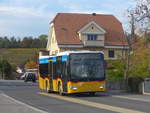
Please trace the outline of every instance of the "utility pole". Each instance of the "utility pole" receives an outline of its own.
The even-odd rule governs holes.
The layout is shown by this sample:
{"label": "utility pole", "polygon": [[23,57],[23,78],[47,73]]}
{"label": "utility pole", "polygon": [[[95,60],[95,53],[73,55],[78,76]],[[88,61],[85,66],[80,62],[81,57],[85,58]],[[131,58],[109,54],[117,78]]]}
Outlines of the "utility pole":
{"label": "utility pole", "polygon": [[2,79],[5,79],[4,70],[3,61],[3,57],[2,55],[0,60],[1,64],[1,75]]}

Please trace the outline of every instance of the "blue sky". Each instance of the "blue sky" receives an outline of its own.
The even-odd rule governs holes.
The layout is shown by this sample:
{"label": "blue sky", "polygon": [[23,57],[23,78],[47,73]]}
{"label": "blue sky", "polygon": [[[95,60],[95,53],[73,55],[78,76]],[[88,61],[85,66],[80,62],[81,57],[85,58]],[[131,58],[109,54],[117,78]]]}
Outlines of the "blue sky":
{"label": "blue sky", "polygon": [[125,12],[127,8],[131,8],[134,4],[134,0],[0,0],[0,36],[9,36],[9,37],[13,36],[18,37],[31,36],[36,37],[40,35],[41,34],[48,34],[48,30],[49,22],[53,19],[56,14],[61,12],[74,13],[94,13],[92,12],[103,14],[112,14],[118,18],[123,24],[125,29],[127,28],[126,26],[127,20],[125,16]]}

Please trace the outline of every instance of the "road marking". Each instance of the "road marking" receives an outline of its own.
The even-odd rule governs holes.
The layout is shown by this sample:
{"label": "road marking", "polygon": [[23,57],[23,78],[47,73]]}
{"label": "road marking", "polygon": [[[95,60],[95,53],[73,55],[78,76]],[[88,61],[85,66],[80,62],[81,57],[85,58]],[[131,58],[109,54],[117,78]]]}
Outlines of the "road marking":
{"label": "road marking", "polygon": [[112,97],[125,99],[132,100],[140,101],[145,102],[150,102],[150,98],[149,100],[140,98],[129,97],[125,96],[112,96]]}
{"label": "road marking", "polygon": [[3,93],[0,95],[2,95],[7,98],[19,104],[27,107],[31,109],[37,111],[35,112],[45,113],[49,113],[45,111],[44,111],[29,105],[15,99]]}
{"label": "road marking", "polygon": [[54,94],[50,94],[42,92],[39,92],[40,96],[41,95],[52,97],[54,98],[63,100],[71,102],[80,104],[85,105],[92,107],[99,108],[99,109],[103,109],[116,112],[125,113],[145,113],[140,111],[134,110],[133,110],[125,108],[117,107],[109,105],[97,103],[89,101],[78,99],[69,97],[61,96]]}

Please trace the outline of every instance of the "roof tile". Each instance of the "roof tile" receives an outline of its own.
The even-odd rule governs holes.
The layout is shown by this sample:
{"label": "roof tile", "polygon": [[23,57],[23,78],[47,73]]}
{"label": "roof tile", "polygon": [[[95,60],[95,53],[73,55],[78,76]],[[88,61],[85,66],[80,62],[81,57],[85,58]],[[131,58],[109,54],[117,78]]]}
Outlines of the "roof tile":
{"label": "roof tile", "polygon": [[52,22],[54,22],[54,26],[56,35],[56,37],[58,44],[82,44],[82,41],[80,41],[79,36],[77,32],[84,26],[92,21],[93,21],[100,26],[107,32],[105,35],[105,46],[126,46],[128,45],[127,40],[124,34],[123,27],[122,29],[122,24],[112,15],[96,14],[96,16],[94,16],[91,14],[84,14],[66,13],[58,13]]}

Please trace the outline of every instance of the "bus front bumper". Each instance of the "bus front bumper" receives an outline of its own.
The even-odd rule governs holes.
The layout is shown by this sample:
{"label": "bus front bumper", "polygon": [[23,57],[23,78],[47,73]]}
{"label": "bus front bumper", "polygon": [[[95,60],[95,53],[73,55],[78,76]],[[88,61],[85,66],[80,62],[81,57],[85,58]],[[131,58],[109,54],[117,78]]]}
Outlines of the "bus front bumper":
{"label": "bus front bumper", "polygon": [[68,92],[69,94],[74,93],[90,92],[102,92],[106,91],[106,82],[104,81],[88,81],[84,82],[68,82],[67,86],[68,88]]}

